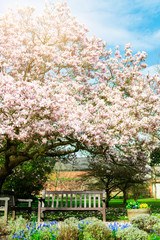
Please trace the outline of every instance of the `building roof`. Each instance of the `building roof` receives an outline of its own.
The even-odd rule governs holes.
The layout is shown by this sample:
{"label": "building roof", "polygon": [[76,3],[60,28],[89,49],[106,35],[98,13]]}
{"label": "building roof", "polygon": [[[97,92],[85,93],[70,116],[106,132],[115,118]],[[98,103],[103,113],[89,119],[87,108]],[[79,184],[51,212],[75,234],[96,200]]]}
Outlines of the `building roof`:
{"label": "building roof", "polygon": [[89,165],[88,158],[86,157],[77,157],[75,161],[75,162],[64,163],[62,162],[57,162],[55,165],[55,170],[64,171],[85,171],[89,169]]}

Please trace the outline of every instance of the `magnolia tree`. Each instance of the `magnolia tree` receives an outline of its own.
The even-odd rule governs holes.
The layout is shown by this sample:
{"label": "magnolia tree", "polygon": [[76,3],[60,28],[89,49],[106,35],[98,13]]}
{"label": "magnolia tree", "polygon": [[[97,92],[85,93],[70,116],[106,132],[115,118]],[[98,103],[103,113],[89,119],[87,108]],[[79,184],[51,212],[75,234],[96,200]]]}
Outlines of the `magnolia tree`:
{"label": "magnolia tree", "polygon": [[[87,37],[88,30],[71,15],[66,3],[47,4],[41,16],[35,16],[34,11],[31,7],[20,9],[15,12],[11,10],[5,14],[0,16],[0,64],[1,68],[0,83],[0,142],[1,146],[0,153],[0,189],[7,175],[12,173],[13,169],[22,162],[41,156],[60,156],[83,149],[91,151],[98,146],[99,151],[103,151],[107,148],[116,149],[126,154],[135,154],[135,149],[141,144],[142,148],[146,150],[150,149],[158,144],[159,116],[159,77],[144,78],[140,70],[145,67],[144,61],[146,56],[144,52],[133,55],[129,45],[126,45],[124,56],[121,56],[117,46],[114,55],[111,50],[107,50],[105,42],[95,37]],[[120,162],[119,156],[115,161]]]}

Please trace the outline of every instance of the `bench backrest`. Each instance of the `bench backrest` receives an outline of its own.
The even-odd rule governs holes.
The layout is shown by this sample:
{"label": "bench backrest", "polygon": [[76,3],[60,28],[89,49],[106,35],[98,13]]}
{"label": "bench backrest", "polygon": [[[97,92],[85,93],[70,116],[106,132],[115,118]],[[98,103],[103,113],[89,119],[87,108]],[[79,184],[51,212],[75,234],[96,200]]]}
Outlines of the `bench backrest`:
{"label": "bench backrest", "polygon": [[[11,206],[15,206],[16,204],[16,199],[14,191],[2,190],[0,192],[0,197],[9,197],[10,198],[9,203],[9,208]],[[3,205],[4,203],[5,202],[1,202],[0,200],[0,205]]]}
{"label": "bench backrest", "polygon": [[87,209],[98,210],[102,208],[103,208],[103,202],[105,199],[105,190],[101,191],[49,191],[43,190],[42,195],[42,199],[43,199],[42,203],[42,207],[58,209],[62,209],[64,210],[69,208],[76,209]]}

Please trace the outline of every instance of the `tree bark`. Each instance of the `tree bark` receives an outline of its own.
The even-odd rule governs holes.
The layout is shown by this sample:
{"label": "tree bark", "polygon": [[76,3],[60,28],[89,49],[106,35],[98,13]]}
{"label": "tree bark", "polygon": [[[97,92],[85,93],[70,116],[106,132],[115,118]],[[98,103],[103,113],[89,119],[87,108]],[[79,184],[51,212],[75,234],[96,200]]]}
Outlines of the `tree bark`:
{"label": "tree bark", "polygon": [[106,197],[107,195],[106,200],[106,207],[108,208],[109,207],[110,195],[110,190],[109,192],[107,188],[106,191]]}
{"label": "tree bark", "polygon": [[[80,149],[78,143],[73,146],[73,144],[72,146],[73,141],[64,139],[57,140],[53,143],[48,144],[44,145],[36,145],[32,142],[31,142],[27,144],[23,144],[22,142],[18,142],[18,140],[13,140],[7,139],[5,145],[0,150],[2,161],[3,162],[0,167],[0,191],[2,188],[2,186],[6,178],[11,174],[12,174],[13,169],[20,164],[26,161],[28,161],[34,158],[35,159],[40,156],[47,156],[51,157],[62,156],[67,155],[67,154],[76,152]],[[67,150],[66,150],[66,145],[70,145],[73,147]],[[58,147],[64,147],[64,149],[62,148],[57,150]]]}
{"label": "tree bark", "polygon": [[1,166],[0,171],[0,191],[2,188],[2,186],[6,178],[11,174],[12,174],[13,169],[17,166],[22,162],[29,160],[27,157],[21,156],[17,156],[19,157],[12,155],[9,157],[6,156],[4,165]]}
{"label": "tree bark", "polygon": [[126,205],[128,197],[127,190],[125,188],[123,191],[123,204]]}

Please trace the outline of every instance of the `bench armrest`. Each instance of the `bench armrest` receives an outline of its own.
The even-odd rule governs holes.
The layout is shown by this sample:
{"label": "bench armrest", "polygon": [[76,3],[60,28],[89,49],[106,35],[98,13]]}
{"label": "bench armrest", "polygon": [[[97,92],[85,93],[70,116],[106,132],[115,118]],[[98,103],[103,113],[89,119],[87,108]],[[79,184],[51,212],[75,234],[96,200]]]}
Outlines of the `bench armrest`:
{"label": "bench armrest", "polygon": [[28,207],[31,207],[31,202],[34,200],[30,199],[17,199],[17,201],[22,202],[28,202]]}
{"label": "bench armrest", "polygon": [[5,201],[9,201],[11,199],[8,197],[0,197],[0,200]]}
{"label": "bench armrest", "polygon": [[9,197],[0,197],[0,201],[4,201],[4,203],[5,201],[4,206],[0,206],[2,209],[2,207],[7,208],[8,208],[8,203],[10,199]]}
{"label": "bench armrest", "polygon": [[4,205],[0,206],[0,208],[3,212],[4,209],[4,211],[8,211],[7,208],[8,210],[8,206],[10,198],[8,197],[0,197],[0,201],[4,201]]}
{"label": "bench armrest", "polygon": [[5,202],[4,206],[0,206],[0,210],[3,211],[4,211],[4,219],[6,223],[8,220],[8,206],[10,198],[8,197],[0,197],[0,201],[4,201]]}

